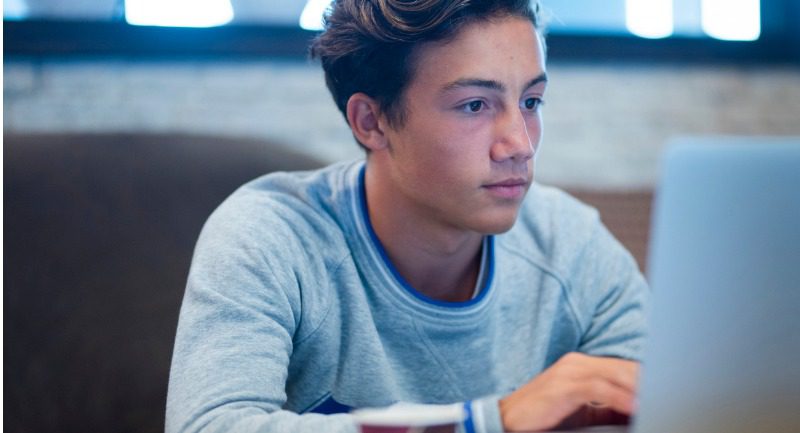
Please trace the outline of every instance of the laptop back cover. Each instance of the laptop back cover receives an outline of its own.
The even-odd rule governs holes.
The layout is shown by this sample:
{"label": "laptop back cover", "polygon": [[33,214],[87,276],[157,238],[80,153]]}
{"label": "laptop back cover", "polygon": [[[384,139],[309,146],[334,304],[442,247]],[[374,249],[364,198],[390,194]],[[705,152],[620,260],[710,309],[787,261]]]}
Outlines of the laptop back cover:
{"label": "laptop back cover", "polygon": [[754,139],[710,138],[681,140],[667,151],[653,215],[653,229],[648,265],[653,292],[653,307],[649,321],[650,333],[643,369],[639,412],[634,421],[634,432],[707,433],[730,433],[747,432],[796,433],[800,431],[800,139]]}

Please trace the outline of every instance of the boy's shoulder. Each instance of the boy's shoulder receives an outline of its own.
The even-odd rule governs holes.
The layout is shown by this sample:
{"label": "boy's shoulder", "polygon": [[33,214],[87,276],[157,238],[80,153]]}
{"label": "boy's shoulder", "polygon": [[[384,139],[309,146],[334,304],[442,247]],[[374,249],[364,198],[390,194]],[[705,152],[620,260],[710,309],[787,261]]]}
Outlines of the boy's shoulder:
{"label": "boy's shoulder", "polygon": [[251,244],[261,244],[265,242],[292,243],[299,241],[329,242],[343,237],[340,221],[347,209],[345,197],[358,192],[350,179],[352,170],[357,169],[358,162],[334,164],[317,170],[289,172],[274,172],[255,179],[241,186],[219,205],[206,222],[201,237],[210,236],[219,240],[228,239]]}
{"label": "boy's shoulder", "polygon": [[506,248],[558,269],[565,265],[565,262],[576,256],[592,237],[601,225],[599,215],[596,209],[580,201],[563,190],[537,183],[533,183],[520,209],[517,221],[510,231],[503,235],[503,244]]}
{"label": "boy's shoulder", "polygon": [[529,228],[535,228],[539,231],[550,231],[552,235],[568,235],[564,229],[569,229],[573,234],[576,229],[579,235],[581,229],[599,222],[599,215],[596,209],[582,202],[562,189],[534,182],[531,187],[519,213],[518,222]]}

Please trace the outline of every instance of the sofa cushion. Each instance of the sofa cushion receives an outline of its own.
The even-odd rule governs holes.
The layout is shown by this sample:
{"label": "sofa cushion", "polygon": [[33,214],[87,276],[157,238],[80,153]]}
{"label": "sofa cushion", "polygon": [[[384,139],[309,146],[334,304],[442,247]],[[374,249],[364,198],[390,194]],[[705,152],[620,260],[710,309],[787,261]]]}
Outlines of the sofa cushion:
{"label": "sofa cushion", "polygon": [[55,134],[49,135],[4,135],[4,326],[5,432],[163,432],[167,382],[179,308],[194,244],[203,223],[215,207],[240,184],[270,171],[316,168],[322,163],[285,148],[254,140],[162,134]]}

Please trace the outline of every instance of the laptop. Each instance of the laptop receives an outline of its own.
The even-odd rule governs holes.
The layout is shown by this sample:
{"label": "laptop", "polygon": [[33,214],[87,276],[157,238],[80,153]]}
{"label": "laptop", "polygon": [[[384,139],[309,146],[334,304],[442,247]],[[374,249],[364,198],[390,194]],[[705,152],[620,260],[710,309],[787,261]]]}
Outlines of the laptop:
{"label": "laptop", "polygon": [[[629,430],[635,433],[800,433],[800,138],[765,138],[715,137],[679,139],[670,144],[663,160],[661,181],[655,199],[648,267],[654,297],[649,317],[650,334],[644,356],[639,396],[639,409]],[[620,428],[601,427],[581,430],[597,432],[628,431]]]}

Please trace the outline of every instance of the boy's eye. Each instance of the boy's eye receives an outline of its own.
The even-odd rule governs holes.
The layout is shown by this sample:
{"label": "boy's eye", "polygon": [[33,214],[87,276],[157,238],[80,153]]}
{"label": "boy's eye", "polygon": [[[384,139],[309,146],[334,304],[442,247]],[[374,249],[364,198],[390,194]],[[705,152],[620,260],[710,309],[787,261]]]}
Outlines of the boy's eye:
{"label": "boy's eye", "polygon": [[485,104],[481,101],[472,101],[468,103],[467,102],[466,109],[470,112],[474,112],[472,113],[480,112],[484,105]]}
{"label": "boy's eye", "polygon": [[524,105],[525,109],[533,111],[539,108],[540,106],[543,102],[540,98],[535,98],[531,97],[524,100]]}

